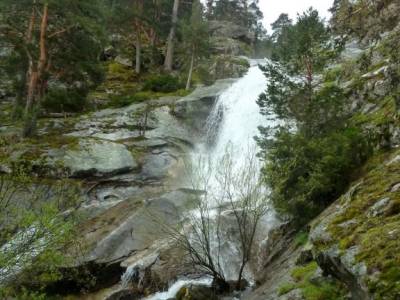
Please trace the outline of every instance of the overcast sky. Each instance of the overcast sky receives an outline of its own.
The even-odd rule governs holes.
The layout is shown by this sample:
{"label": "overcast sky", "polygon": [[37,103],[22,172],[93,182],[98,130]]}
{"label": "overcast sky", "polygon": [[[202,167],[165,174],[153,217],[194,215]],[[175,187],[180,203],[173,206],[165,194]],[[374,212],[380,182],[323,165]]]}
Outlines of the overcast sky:
{"label": "overcast sky", "polygon": [[281,13],[288,13],[292,19],[295,19],[297,14],[303,12],[311,6],[318,10],[322,16],[329,20],[329,15],[328,9],[333,5],[333,0],[260,0],[260,6],[264,14],[264,23],[266,28],[270,31],[270,24],[278,18]]}

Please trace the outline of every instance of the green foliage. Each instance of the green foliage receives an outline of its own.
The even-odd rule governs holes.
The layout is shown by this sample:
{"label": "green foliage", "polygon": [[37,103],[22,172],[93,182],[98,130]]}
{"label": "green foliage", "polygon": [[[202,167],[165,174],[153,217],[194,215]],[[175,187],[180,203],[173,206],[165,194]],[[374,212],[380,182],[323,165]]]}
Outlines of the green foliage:
{"label": "green foliage", "polygon": [[272,38],[274,42],[272,56],[273,60],[278,61],[282,63],[287,64],[292,72],[304,71],[310,63],[314,72],[321,68],[321,57],[328,54],[329,44],[325,44],[329,38],[328,33],[323,21],[319,16],[318,11],[311,8],[309,10],[298,16],[297,21],[294,25],[286,14],[282,14],[272,25],[273,31]]}
{"label": "green foliage", "polygon": [[320,212],[345,190],[352,171],[362,163],[370,152],[365,140],[362,135],[357,129],[351,128],[335,131],[320,137],[311,138],[299,132],[294,133],[286,128],[280,128],[273,139],[261,145],[266,149],[264,173],[266,182],[272,189],[271,197],[275,206],[279,211],[291,214],[298,225],[303,225]]}
{"label": "green foliage", "polygon": [[309,236],[308,237],[308,233],[309,232],[301,231],[296,234],[295,239],[294,241],[297,246],[303,246],[307,244]]}
{"label": "green foliage", "polygon": [[[398,149],[392,151],[381,153],[372,157],[360,171],[363,178],[352,187],[352,193],[348,193],[340,199],[344,209],[338,213],[328,225],[328,230],[335,238],[334,244],[339,244],[342,253],[346,253],[350,248],[357,246],[358,252],[355,258],[357,263],[361,262],[366,265],[368,272],[366,283],[375,300],[394,299],[400,292],[399,278],[400,270],[399,264],[400,258],[400,233],[398,229],[400,225],[400,190],[393,189],[400,181],[400,163],[396,158],[400,153]],[[390,199],[385,205],[376,210],[376,205],[383,199]],[[372,214],[374,205],[377,213]],[[352,225],[342,226],[348,224],[350,220]],[[333,243],[324,246],[331,247]],[[348,202],[348,206],[343,205]]]}
{"label": "green foliage", "polygon": [[266,183],[271,189],[271,197],[276,208],[281,212],[291,215],[298,226],[304,225],[324,209],[344,191],[351,177],[351,173],[362,164],[371,152],[368,142],[357,125],[350,125],[347,107],[347,95],[339,85],[339,78],[342,74],[339,67],[328,69],[322,77],[326,81],[320,82],[314,79],[316,73],[323,70],[332,59],[336,57],[341,49],[342,44],[331,44],[327,42],[328,32],[316,11],[311,9],[298,17],[297,22],[293,25],[287,15],[283,15],[273,24],[275,44],[275,57],[280,62],[272,62],[261,68],[268,79],[267,91],[259,97],[258,102],[262,113],[268,117],[274,115],[290,124],[296,124],[272,128],[260,128],[261,137],[257,139],[263,151],[262,156],[265,160],[264,174]]}
{"label": "green foliage", "polygon": [[134,103],[138,103],[143,102],[152,98],[153,94],[146,92],[141,92],[131,95],[115,95],[111,97],[111,100],[110,105],[113,107],[124,107],[130,105]]}
{"label": "green foliage", "polygon": [[119,81],[119,83],[124,82],[134,81],[136,79],[134,73],[132,69],[121,64],[114,62],[108,64],[107,80],[112,80]]}
{"label": "green foliage", "polygon": [[278,290],[278,295],[281,296],[282,296],[290,292],[295,289],[296,289],[296,284],[292,283],[286,283],[282,285],[281,285]]}
{"label": "green foliage", "polygon": [[247,1],[231,0],[219,0],[215,1],[215,5],[209,8],[209,13],[208,11],[209,18],[214,19],[228,21],[238,24],[245,27],[250,31],[254,32],[257,37],[261,36],[265,30],[262,25],[263,14],[259,7],[259,0],[251,1],[251,3],[247,3]]}
{"label": "green foliage", "polygon": [[75,226],[78,217],[73,209],[80,200],[80,193],[77,187],[67,182],[56,182],[34,181],[20,169],[14,169],[14,174],[0,176],[0,229],[0,243],[3,247],[0,253],[0,268],[2,272],[2,276],[5,281],[1,292],[8,296],[17,295],[24,299],[42,299],[40,294],[32,294],[27,291],[33,288],[38,292],[47,285],[60,279],[62,275],[60,268],[68,263],[69,259],[66,255],[65,248],[71,245],[75,235]]}
{"label": "green foliage", "polygon": [[0,288],[0,296],[2,299],[6,299],[27,300],[48,300],[48,298],[45,293],[31,291],[25,288],[23,288],[19,291],[16,293],[13,289],[7,288]]}
{"label": "green foliage", "polygon": [[346,299],[345,294],[342,289],[336,285],[328,282],[323,282],[325,283],[317,284],[309,283],[303,287],[302,286],[302,291],[303,295],[306,300],[342,300]]}
{"label": "green foliage", "polygon": [[292,270],[291,275],[295,281],[299,282],[300,281],[308,280],[316,271],[318,267],[318,264],[314,261],[304,266],[299,266]]}
{"label": "green foliage", "polygon": [[345,111],[345,103],[346,97],[344,91],[334,82],[329,82],[325,83],[317,89],[310,87],[307,82],[300,82],[290,77],[286,68],[282,64],[270,62],[261,68],[268,79],[268,83],[266,92],[260,96],[257,102],[261,109],[261,113],[268,116],[275,115],[281,119],[295,119],[298,123],[298,128],[306,134],[311,135],[322,134],[326,132],[340,127],[346,118]]}
{"label": "green foliage", "polygon": [[[1,38],[1,44],[12,53],[5,56],[12,61],[18,60],[18,64],[9,64],[5,71],[7,76],[12,82],[19,99],[16,103],[15,112],[21,111],[24,106],[25,115],[21,116],[16,113],[14,117],[22,117],[25,121],[23,136],[33,135],[40,104],[51,89],[51,83],[55,81],[72,90],[77,86],[87,89],[98,84],[102,79],[102,71],[98,66],[98,58],[104,41],[102,16],[100,0],[93,0],[81,1],[77,0],[19,1],[4,0],[0,2]],[[51,108],[59,106],[55,104],[54,97],[50,95]],[[71,103],[67,103],[63,106],[71,108]],[[42,28],[47,32],[41,34]],[[42,22],[46,16],[46,22]],[[37,80],[31,80],[37,76]]]}
{"label": "green foliage", "polygon": [[296,267],[292,271],[291,275],[295,282],[296,283],[289,283],[282,285],[279,290],[280,296],[287,293],[294,289],[300,289],[303,296],[305,300],[336,300],[345,299],[345,295],[346,293],[343,287],[336,282],[330,279],[326,279],[312,280],[312,278],[316,272],[318,267],[317,263],[314,261],[305,266]]}
{"label": "green foliage", "polygon": [[51,112],[80,112],[84,110],[87,105],[86,92],[87,90],[58,88],[54,88],[49,90],[42,101],[41,104],[44,109]]}
{"label": "green foliage", "polygon": [[165,75],[156,75],[151,77],[145,81],[143,88],[143,90],[148,91],[167,93],[176,91],[182,88],[183,88],[183,86],[179,80],[179,78],[173,76],[168,74],[163,74]]}
{"label": "green foliage", "polygon": [[208,24],[204,18],[203,6],[199,0],[197,0],[192,2],[192,11],[190,19],[185,23],[182,24],[182,33],[184,40],[183,46],[188,54],[187,61],[189,72],[187,80],[186,89],[189,90],[191,85],[193,70],[196,64],[197,60],[204,57],[208,55],[210,46],[209,43],[209,31]]}

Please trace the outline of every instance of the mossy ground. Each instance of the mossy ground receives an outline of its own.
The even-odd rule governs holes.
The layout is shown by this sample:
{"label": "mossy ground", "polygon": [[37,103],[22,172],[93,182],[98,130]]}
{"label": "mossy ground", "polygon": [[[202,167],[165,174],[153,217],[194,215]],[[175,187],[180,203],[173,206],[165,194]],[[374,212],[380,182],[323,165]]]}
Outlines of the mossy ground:
{"label": "mossy ground", "polygon": [[164,93],[144,90],[145,83],[153,77],[154,75],[162,72],[162,70],[156,70],[152,73],[136,74],[133,68],[122,65],[116,62],[105,63],[106,74],[106,78],[104,82],[89,94],[89,101],[98,109],[110,107],[123,107],[135,103],[139,103],[167,96],[175,96],[182,97],[187,95],[191,92],[180,88],[175,91]]}
{"label": "mossy ground", "polygon": [[284,295],[296,289],[300,289],[301,293],[305,300],[337,300],[344,299],[346,292],[342,285],[341,285],[336,281],[330,278],[324,278],[320,277],[316,278],[313,278],[318,270],[318,264],[314,261],[302,266],[298,266],[292,270],[291,275],[293,282],[288,282],[280,286],[278,292],[279,295]]}
{"label": "mossy ground", "polygon": [[394,96],[388,96],[378,102],[378,109],[373,112],[368,114],[359,112],[352,117],[351,122],[357,125],[365,125],[363,124],[370,125],[379,126],[394,123],[392,124],[398,123],[397,116],[397,111],[396,104]]}
{"label": "mossy ground", "polygon": [[[400,191],[393,188],[400,183],[400,160],[393,160],[400,154],[398,150],[391,153],[382,154],[372,158],[363,170],[365,174],[362,178],[346,209],[334,219],[329,229],[334,239],[338,241],[340,247],[343,252],[353,246],[357,246],[359,250],[356,260],[366,264],[368,271],[369,279],[368,286],[375,299],[395,299],[400,293]],[[384,207],[374,213],[374,205],[386,198],[390,199]],[[343,205],[346,199],[341,199]]]}

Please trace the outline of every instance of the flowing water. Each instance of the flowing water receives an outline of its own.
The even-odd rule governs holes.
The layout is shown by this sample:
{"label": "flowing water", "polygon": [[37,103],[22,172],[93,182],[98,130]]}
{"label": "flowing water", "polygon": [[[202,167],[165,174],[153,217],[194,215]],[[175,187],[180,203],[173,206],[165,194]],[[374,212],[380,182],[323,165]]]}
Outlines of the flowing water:
{"label": "flowing water", "polygon": [[[275,125],[276,120],[269,120],[260,114],[260,109],[256,102],[260,94],[264,92],[268,81],[258,66],[259,61],[252,61],[252,65],[247,74],[237,81],[220,96],[215,105],[207,121],[207,142],[198,146],[192,155],[192,159],[194,164],[201,160],[200,157],[207,156],[209,162],[215,166],[217,162],[221,160],[226,153],[228,148],[230,158],[234,163],[236,167],[240,167],[246,164],[246,155],[249,151],[257,151],[257,145],[254,138],[258,133],[258,127],[262,126]],[[221,266],[227,280],[231,280],[236,279],[240,258],[237,246],[233,241],[228,238],[224,239],[220,254],[222,258]],[[157,300],[167,299],[175,296],[180,287],[190,284],[201,284],[210,283],[210,279],[190,280],[183,279],[178,281],[166,292],[156,294],[148,299]],[[264,238],[268,231],[275,223],[274,213],[271,211],[265,215],[262,221],[262,229]],[[217,189],[218,185],[211,179],[211,189]],[[251,272],[246,272],[246,278],[251,281]],[[257,170],[262,166],[258,161]],[[219,193],[215,190],[210,192]],[[211,177],[215,177],[215,173]]]}
{"label": "flowing water", "polygon": [[256,148],[256,143],[253,136],[258,135],[258,126],[266,125],[266,118],[260,114],[260,109],[256,102],[260,94],[265,91],[267,82],[266,78],[258,66],[257,61],[252,61],[252,66],[246,75],[235,83],[220,96],[208,120],[208,135],[215,139],[215,144],[207,149],[211,159],[217,161],[224,155],[227,146],[229,145],[231,155],[234,161],[238,164],[244,163],[244,154],[250,148]]}

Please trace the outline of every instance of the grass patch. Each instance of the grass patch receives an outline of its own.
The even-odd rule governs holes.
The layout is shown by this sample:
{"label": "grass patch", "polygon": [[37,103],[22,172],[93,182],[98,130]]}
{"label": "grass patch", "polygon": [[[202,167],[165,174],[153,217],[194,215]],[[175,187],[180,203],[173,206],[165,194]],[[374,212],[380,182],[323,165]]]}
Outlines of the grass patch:
{"label": "grass patch", "polygon": [[296,284],[292,283],[286,283],[282,285],[281,285],[278,290],[278,295],[281,296],[286,294],[290,292],[295,289],[296,289]]}
{"label": "grass patch", "polygon": [[284,284],[279,288],[278,293],[279,295],[283,295],[295,289],[300,289],[303,296],[305,300],[335,300],[344,299],[346,292],[343,286],[340,285],[339,282],[327,278],[326,280],[319,278],[316,280],[312,279],[318,268],[318,264],[314,261],[304,266],[300,266],[293,269],[291,275],[295,283],[288,283]]}
{"label": "grass patch", "polygon": [[299,282],[300,281],[308,280],[315,272],[317,270],[318,266],[316,262],[312,262],[308,264],[307,265],[298,267],[293,270],[291,274],[291,275],[295,281]]}
{"label": "grass patch", "polygon": [[306,245],[308,241],[308,232],[302,231],[301,231],[297,233],[294,240],[297,247]]}

